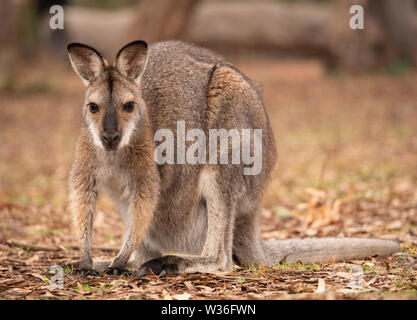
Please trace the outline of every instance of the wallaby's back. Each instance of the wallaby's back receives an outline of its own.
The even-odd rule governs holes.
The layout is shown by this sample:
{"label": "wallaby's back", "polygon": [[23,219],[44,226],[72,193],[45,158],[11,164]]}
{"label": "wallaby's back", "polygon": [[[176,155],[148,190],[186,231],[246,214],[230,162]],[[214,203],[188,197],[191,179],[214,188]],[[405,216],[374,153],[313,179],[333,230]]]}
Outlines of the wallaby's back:
{"label": "wallaby's back", "polygon": [[149,49],[149,55],[147,65],[143,75],[141,84],[142,94],[153,117],[154,129],[161,128],[176,128],[176,120],[185,120],[189,127],[205,129],[207,108],[207,97],[214,70],[223,67],[228,67],[232,69],[238,74],[256,91],[251,81],[238,71],[220,56],[207,49],[198,47],[178,41],[166,41],[152,44]]}
{"label": "wallaby's back", "polygon": [[191,45],[175,41],[168,41],[152,44],[149,49],[148,63],[141,80],[142,95],[149,109],[154,126],[154,130],[161,128],[167,128],[176,131],[176,120],[184,120],[189,127],[204,129],[205,122],[206,98],[209,83],[213,69],[216,64],[227,64],[224,60],[207,50],[195,47]]}

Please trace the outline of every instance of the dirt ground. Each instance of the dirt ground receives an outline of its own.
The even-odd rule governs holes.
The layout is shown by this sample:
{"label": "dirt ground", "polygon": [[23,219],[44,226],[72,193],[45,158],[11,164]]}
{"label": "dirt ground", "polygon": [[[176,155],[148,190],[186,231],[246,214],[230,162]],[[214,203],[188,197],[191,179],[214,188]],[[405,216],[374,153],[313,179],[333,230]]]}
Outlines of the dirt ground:
{"label": "dirt ground", "polygon": [[[401,240],[401,252],[389,257],[373,257],[365,260],[317,265],[283,264],[268,268],[263,266],[224,272],[163,277],[151,276],[141,278],[120,276],[83,277],[70,274],[70,264],[78,259],[77,244],[67,208],[67,177],[71,165],[80,117],[83,89],[80,81],[68,68],[33,66],[33,72],[26,76],[12,92],[0,92],[0,299],[392,299],[417,299],[417,72],[411,71],[401,74],[380,73],[356,76],[341,73],[328,75],[318,61],[308,60],[295,61],[259,60],[255,57],[235,59],[237,66],[249,76],[263,85],[265,100],[278,145],[279,161],[265,197],[262,218],[262,237],[283,239],[292,237],[335,236],[376,237]],[[101,198],[95,221],[93,239],[95,259],[115,256],[121,243],[123,227],[117,212],[108,199]],[[54,275],[49,268],[54,265],[63,266],[63,287],[53,289]]]}

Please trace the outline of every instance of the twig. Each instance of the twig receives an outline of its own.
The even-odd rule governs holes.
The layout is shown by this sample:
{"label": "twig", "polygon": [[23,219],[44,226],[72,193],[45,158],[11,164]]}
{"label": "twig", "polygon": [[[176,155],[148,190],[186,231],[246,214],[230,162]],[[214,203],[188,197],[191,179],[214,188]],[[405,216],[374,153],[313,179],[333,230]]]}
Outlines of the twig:
{"label": "twig", "polygon": [[[28,249],[34,251],[65,251],[66,249],[79,250],[79,246],[75,245],[67,246],[54,247],[50,247],[35,245],[29,244],[22,242],[14,240],[9,240],[5,243],[11,247],[18,247]],[[119,250],[120,249],[109,247],[97,246],[93,246],[92,249],[108,252],[118,252]]]}
{"label": "twig", "polygon": [[[101,246],[92,246],[93,251],[94,250],[98,250],[106,252],[119,252],[119,249],[117,248]],[[64,248],[75,250],[79,250],[80,248],[80,247],[76,245],[71,245],[73,246],[67,246]]]}
{"label": "twig", "polygon": [[9,240],[5,243],[11,247],[21,247],[19,248],[29,249],[33,251],[58,251],[55,249],[50,247],[46,247],[34,245],[32,245],[17,241],[13,240]]}

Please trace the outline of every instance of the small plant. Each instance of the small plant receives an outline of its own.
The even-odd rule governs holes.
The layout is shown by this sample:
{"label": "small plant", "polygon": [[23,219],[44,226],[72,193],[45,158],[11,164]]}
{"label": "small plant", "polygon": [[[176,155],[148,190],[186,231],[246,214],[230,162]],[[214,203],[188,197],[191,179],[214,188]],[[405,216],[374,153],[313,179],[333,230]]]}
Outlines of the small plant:
{"label": "small plant", "polygon": [[283,262],[285,263],[282,263],[274,265],[274,269],[289,271],[290,270],[295,270],[310,271],[314,270],[315,271],[320,270],[320,265],[314,264],[302,264],[301,262],[297,262],[289,263]]}
{"label": "small plant", "polygon": [[63,269],[64,274],[69,274],[73,272],[73,267],[69,265],[65,265],[64,264]]}
{"label": "small plant", "polygon": [[399,59],[397,60],[396,60],[388,67],[387,72],[392,75],[402,75],[409,72],[410,71],[412,67],[410,62],[406,60]]}

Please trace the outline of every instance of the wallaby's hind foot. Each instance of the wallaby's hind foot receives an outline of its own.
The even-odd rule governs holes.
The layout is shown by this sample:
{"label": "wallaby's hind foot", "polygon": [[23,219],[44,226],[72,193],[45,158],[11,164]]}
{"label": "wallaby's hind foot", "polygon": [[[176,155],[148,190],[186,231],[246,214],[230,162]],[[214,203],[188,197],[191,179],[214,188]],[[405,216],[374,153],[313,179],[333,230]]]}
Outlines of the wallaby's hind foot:
{"label": "wallaby's hind foot", "polygon": [[82,277],[91,276],[99,276],[99,272],[93,269],[73,269],[70,273],[70,275],[81,275]]}
{"label": "wallaby's hind foot", "polygon": [[144,263],[153,259],[154,259],[162,257],[162,252],[158,250],[148,243],[148,241],[143,241],[139,247],[139,248],[134,251],[132,256],[131,263],[133,268],[137,270],[139,270]]}
{"label": "wallaby's hind foot", "polygon": [[176,256],[169,255],[162,257],[153,259],[148,261],[141,265],[137,274],[137,276],[153,275],[157,275],[162,276],[168,274],[168,275],[172,274],[176,274],[180,273],[180,270],[185,271],[185,261],[182,261],[180,257]]}
{"label": "wallaby's hind foot", "polygon": [[119,269],[111,267],[110,266],[112,262],[112,260],[108,259],[104,260],[97,260],[93,262],[93,269],[97,274],[98,276],[98,273],[102,273],[116,275],[128,275],[132,274],[132,271],[136,269],[133,261],[129,261],[125,266],[124,268],[119,268]]}
{"label": "wallaby's hind foot", "polygon": [[143,241],[139,246],[133,253],[132,257],[127,263],[124,268],[116,268],[110,267],[112,260],[98,260],[93,262],[94,269],[101,273],[111,274],[116,275],[121,274],[125,275],[129,275],[133,274],[139,270],[144,262],[157,258],[161,257],[162,253],[149,245],[147,241]]}
{"label": "wallaby's hind foot", "polygon": [[206,272],[210,272],[221,269],[217,260],[212,258],[193,256],[180,256],[168,255],[148,261],[142,265],[137,274],[138,276],[153,275],[167,275],[187,273]]}
{"label": "wallaby's hind foot", "polygon": [[109,267],[104,270],[105,275],[106,274],[113,275],[118,276],[116,275],[121,275],[130,276],[131,274],[131,272],[129,270],[120,268]]}

